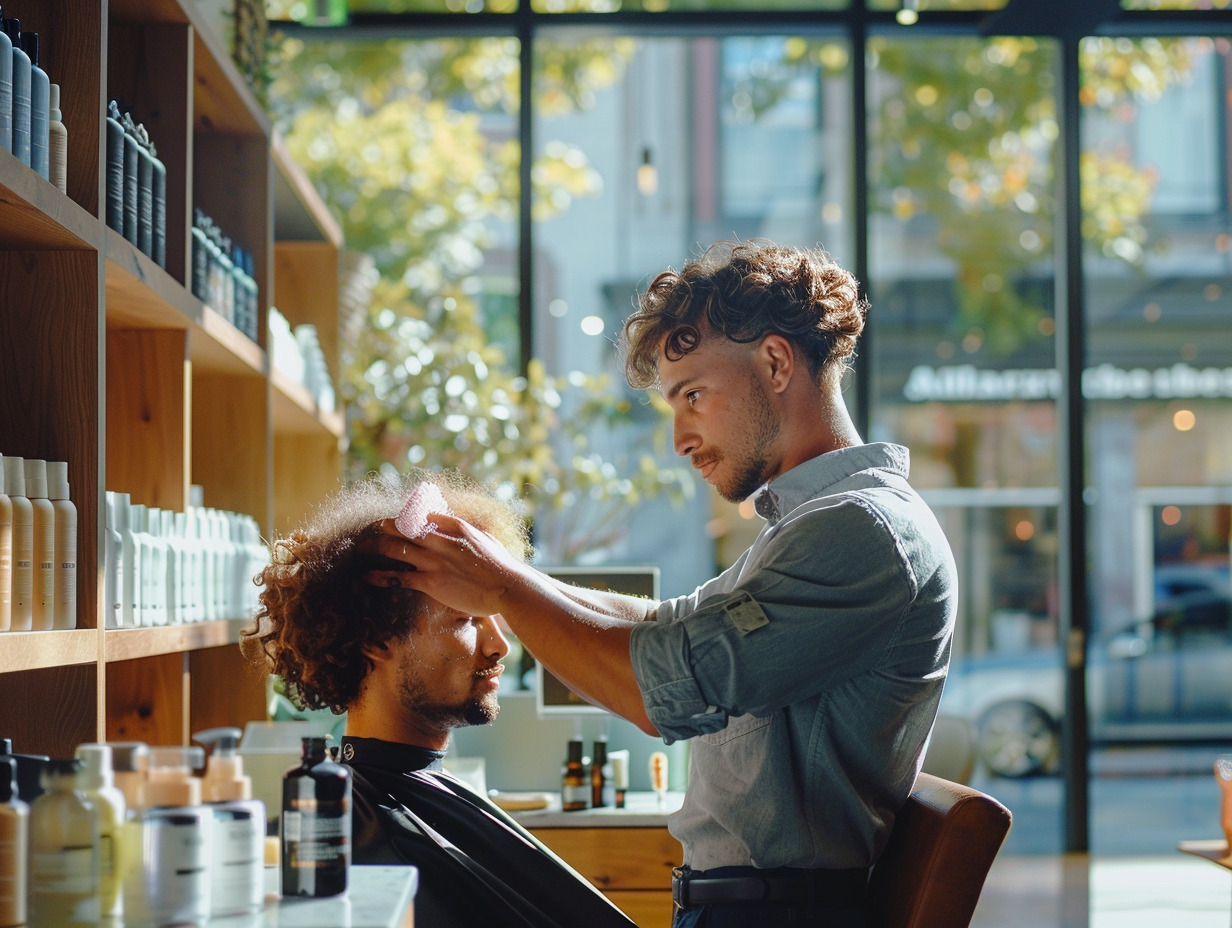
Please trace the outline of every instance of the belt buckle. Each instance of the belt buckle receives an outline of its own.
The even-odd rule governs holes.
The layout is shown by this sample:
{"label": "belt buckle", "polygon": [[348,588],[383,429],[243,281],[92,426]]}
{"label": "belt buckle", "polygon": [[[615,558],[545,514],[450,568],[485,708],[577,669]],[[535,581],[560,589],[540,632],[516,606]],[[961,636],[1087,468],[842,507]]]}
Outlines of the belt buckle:
{"label": "belt buckle", "polygon": [[672,872],[672,897],[674,905],[680,909],[688,909],[688,884],[691,871],[686,867],[673,867]]}

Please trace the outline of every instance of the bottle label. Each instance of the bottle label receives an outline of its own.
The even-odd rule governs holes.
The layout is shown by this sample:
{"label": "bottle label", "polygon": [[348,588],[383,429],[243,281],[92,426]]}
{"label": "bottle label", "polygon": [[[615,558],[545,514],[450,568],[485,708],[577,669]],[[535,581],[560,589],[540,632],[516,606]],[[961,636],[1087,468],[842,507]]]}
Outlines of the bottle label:
{"label": "bottle label", "polygon": [[98,879],[94,846],[65,848],[54,851],[35,851],[30,856],[30,886],[32,895],[82,896],[91,895],[97,900]]}
{"label": "bottle label", "polygon": [[348,800],[322,800],[304,798],[290,800],[291,807],[283,811],[283,833],[288,862],[294,867],[314,867],[333,866],[350,858],[351,818]]}
{"label": "bottle label", "polygon": [[570,784],[562,784],[562,807],[569,809],[585,808],[589,804],[591,790],[589,784],[574,785]]}

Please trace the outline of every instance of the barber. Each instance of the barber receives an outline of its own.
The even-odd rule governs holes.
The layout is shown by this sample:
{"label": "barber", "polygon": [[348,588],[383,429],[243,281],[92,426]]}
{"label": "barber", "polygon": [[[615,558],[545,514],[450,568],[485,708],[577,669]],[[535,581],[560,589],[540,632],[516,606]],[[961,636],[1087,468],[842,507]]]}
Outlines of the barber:
{"label": "barber", "polygon": [[673,878],[674,926],[867,925],[866,879],[917,776],[946,675],[955,613],[956,575],[952,554],[934,515],[908,483],[908,450],[889,443],[863,443],[843,403],[841,383],[867,316],[855,279],[824,253],[759,242],[718,244],[677,271],[669,269],[655,277],[624,327],[625,376],[636,389],[657,388],[674,412],[674,447],[729,501],[752,498],[765,527],[734,565],[690,594],[661,602],[571,587],[519,562],[491,538],[460,519],[433,514],[431,533],[409,540],[386,522],[381,551],[416,567],[393,576],[464,613],[502,615],[527,648],[574,691],[667,741],[690,739],[690,772],[683,807],[668,822],[685,855]]}

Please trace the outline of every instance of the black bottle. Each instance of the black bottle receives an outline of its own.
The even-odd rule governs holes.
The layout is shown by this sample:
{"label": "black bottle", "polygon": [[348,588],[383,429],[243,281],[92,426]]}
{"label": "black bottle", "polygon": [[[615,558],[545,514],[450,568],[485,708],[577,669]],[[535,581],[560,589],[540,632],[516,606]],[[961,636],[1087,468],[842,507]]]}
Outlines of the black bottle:
{"label": "black bottle", "polygon": [[349,769],[326,759],[326,739],[322,737],[304,737],[301,764],[287,771],[283,779],[281,825],[282,846],[281,889],[283,897],[298,896],[320,897],[338,895],[346,891],[351,854],[351,780]]}
{"label": "black bottle", "polygon": [[108,105],[106,121],[106,222],[108,226],[122,234],[124,230],[125,156],[125,134],[118,102],[112,99]]}

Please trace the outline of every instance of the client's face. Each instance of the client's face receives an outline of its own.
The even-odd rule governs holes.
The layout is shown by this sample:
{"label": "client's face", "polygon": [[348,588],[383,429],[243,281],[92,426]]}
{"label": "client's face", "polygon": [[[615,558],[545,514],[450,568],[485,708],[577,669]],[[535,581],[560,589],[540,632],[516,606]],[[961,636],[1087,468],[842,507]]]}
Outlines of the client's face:
{"label": "client's face", "polygon": [[460,726],[487,724],[494,720],[499,710],[497,695],[499,677],[504,667],[499,661],[509,652],[509,645],[493,617],[473,617],[450,610],[434,600],[426,599],[421,615],[417,618],[413,631],[401,642],[391,642],[390,646],[399,649],[398,698],[402,708],[421,726],[444,732]]}

